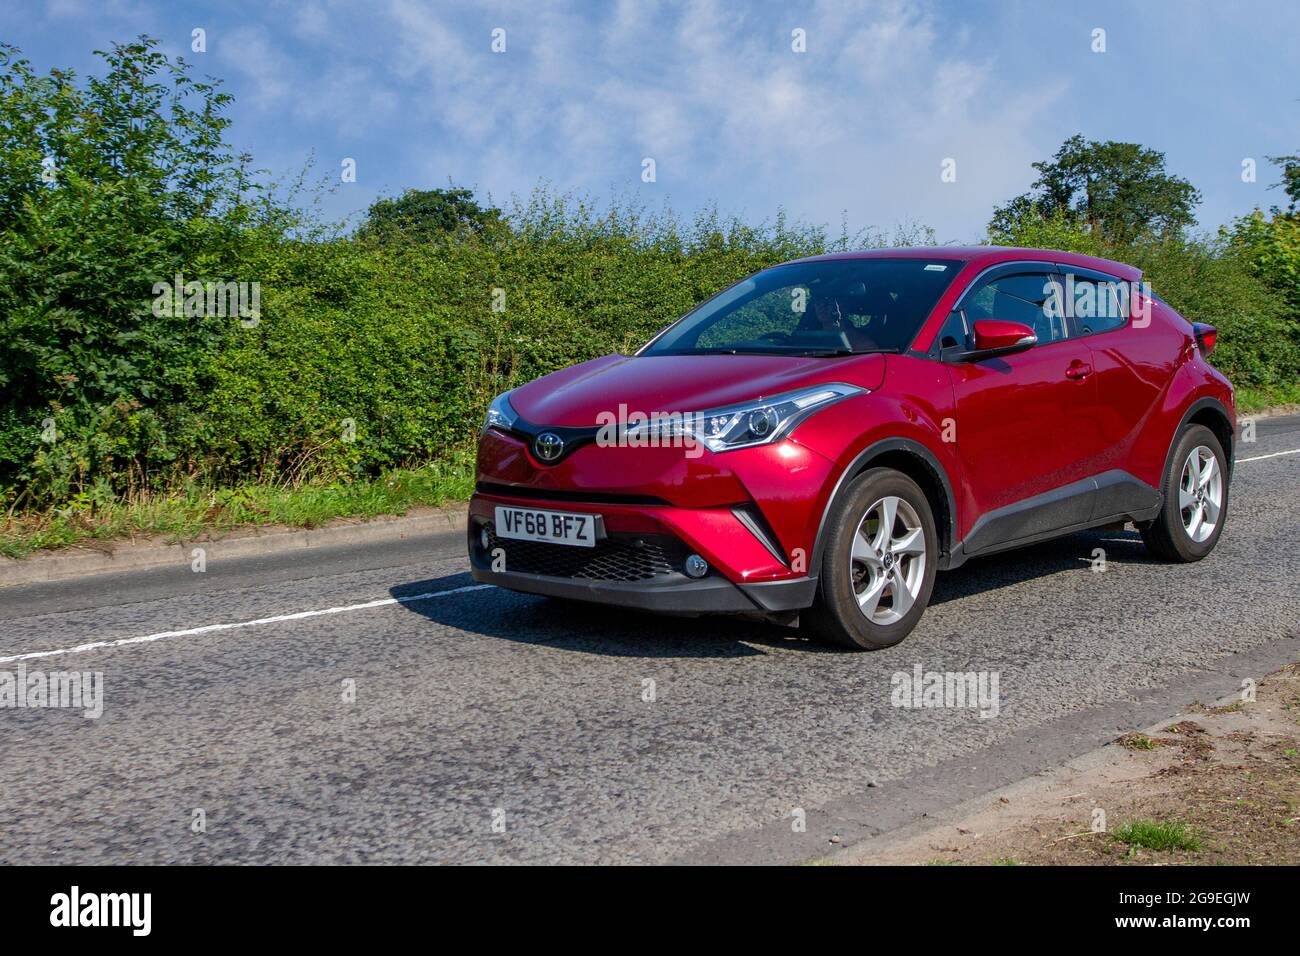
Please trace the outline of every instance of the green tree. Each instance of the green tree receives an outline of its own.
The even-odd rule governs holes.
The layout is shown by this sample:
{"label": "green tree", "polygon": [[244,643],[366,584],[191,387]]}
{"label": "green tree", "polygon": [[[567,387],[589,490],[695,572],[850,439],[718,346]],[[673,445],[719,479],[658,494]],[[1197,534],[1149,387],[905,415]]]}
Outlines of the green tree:
{"label": "green tree", "polygon": [[0,491],[24,486],[54,500],[109,475],[129,474],[135,482],[174,455],[169,436],[186,394],[194,389],[196,362],[232,329],[231,319],[175,316],[153,310],[154,284],[180,273],[197,280],[209,271],[234,280],[240,236],[257,225],[246,161],[234,157],[224,143],[230,97],[213,84],[192,79],[188,65],[157,52],[155,40],[145,37],[98,52],[106,65],[103,74],[82,79],[59,69],[40,76],[14,46],[0,46]]}
{"label": "green tree", "polygon": [[1283,176],[1282,181],[1269,188],[1281,187],[1290,199],[1288,213],[1295,215],[1300,204],[1300,155],[1289,155],[1278,157],[1266,157],[1271,162],[1281,168]]}
{"label": "green tree", "polygon": [[1273,289],[1286,304],[1294,334],[1300,340],[1300,214],[1295,210],[1300,201],[1300,156],[1268,157],[1282,172],[1282,181],[1275,185],[1283,188],[1291,199],[1290,209],[1284,211],[1275,205],[1268,216],[1258,207],[1248,215],[1238,218],[1226,232],[1232,249],[1247,265],[1251,272]]}
{"label": "green tree", "polygon": [[386,239],[399,238],[420,241],[449,236],[470,234],[482,236],[499,233],[506,228],[499,208],[480,206],[470,189],[452,186],[446,189],[419,190],[410,188],[397,198],[380,198],[369,207],[366,220],[359,231],[362,236]]}
{"label": "green tree", "polygon": [[1194,222],[1193,210],[1201,195],[1187,180],[1165,172],[1165,154],[1133,143],[1086,141],[1077,133],[1063,143],[1051,160],[1031,164],[1039,174],[1030,191],[995,209],[988,231],[996,242],[1011,234],[1032,215],[1047,219],[1061,216],[1081,228],[1116,243],[1129,243],[1145,236],[1171,237]]}

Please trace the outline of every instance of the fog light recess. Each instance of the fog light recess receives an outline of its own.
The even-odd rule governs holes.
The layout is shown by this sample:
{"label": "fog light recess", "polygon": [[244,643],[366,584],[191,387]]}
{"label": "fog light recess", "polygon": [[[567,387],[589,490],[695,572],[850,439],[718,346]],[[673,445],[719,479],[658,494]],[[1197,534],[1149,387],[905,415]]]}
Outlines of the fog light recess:
{"label": "fog light recess", "polygon": [[484,551],[488,550],[490,543],[490,534],[486,525],[482,527],[480,534],[480,540],[482,548]]}
{"label": "fog light recess", "polygon": [[686,559],[684,563],[684,570],[687,576],[694,578],[700,578],[704,576],[708,573],[709,567],[706,561],[700,555],[692,553]]}

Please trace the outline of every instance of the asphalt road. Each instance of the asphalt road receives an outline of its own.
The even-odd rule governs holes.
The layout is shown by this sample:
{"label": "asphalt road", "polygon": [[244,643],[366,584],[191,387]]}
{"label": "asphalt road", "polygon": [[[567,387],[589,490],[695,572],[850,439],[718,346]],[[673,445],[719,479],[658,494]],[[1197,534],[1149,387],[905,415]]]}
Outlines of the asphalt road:
{"label": "asphalt road", "polygon": [[[1050,766],[1198,700],[1210,700],[1300,653],[1300,453],[1300,423],[1297,416],[1260,421],[1257,442],[1242,449],[1234,480],[1227,529],[1214,555],[1195,566],[1152,563],[1133,532],[1091,533],[977,562],[939,577],[932,606],[915,632],[899,647],[866,656],[826,649],[787,629],[722,619],[668,619],[617,610],[586,610],[473,585],[458,536],[210,564],[200,575],[187,566],[0,590],[0,671],[75,670],[103,673],[103,716],[93,720],[67,709],[0,709],[0,862],[152,863],[794,861],[817,857]],[[997,717],[962,708],[905,709],[891,705],[892,674],[922,670],[997,672],[1001,697]],[[1097,547],[1106,550],[1105,573],[1091,570]]]}

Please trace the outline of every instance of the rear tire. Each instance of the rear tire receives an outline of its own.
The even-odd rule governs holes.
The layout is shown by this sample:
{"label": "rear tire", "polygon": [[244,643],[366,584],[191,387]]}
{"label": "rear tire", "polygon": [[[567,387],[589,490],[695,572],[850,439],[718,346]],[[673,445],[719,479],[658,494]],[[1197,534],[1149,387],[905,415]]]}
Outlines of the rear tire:
{"label": "rear tire", "polygon": [[1160,515],[1140,532],[1148,549],[1153,555],[1166,561],[1185,563],[1200,560],[1213,550],[1222,532],[1227,517],[1229,484],[1225,453],[1218,439],[1211,430],[1201,425],[1187,425],[1176,439],[1161,489],[1164,499]]}
{"label": "rear tire", "polygon": [[874,468],[855,479],[828,516],[829,534],[820,570],[817,598],[807,617],[815,633],[827,641],[856,650],[879,650],[900,643],[916,625],[930,600],[937,566],[938,538],[932,510],[921,488],[903,473],[887,468]]}

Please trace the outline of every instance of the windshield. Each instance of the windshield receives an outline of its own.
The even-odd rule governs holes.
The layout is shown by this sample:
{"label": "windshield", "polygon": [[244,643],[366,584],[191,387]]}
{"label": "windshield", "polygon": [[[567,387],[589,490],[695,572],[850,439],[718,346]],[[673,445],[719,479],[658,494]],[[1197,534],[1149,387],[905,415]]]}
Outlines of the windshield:
{"label": "windshield", "polygon": [[727,289],[682,318],[639,353],[643,355],[734,353],[829,355],[905,351],[962,264],[959,260],[909,258],[832,260],[781,265],[761,272]]}

